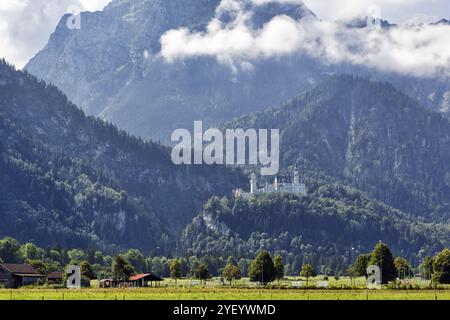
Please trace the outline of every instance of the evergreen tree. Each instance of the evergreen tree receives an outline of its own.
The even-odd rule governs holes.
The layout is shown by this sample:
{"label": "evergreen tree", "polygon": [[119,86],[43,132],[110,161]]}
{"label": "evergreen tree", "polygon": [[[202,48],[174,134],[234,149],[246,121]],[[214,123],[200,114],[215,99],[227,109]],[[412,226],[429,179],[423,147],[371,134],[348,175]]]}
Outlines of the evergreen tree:
{"label": "evergreen tree", "polygon": [[258,281],[262,283],[266,283],[274,281],[276,278],[276,272],[274,264],[270,255],[266,250],[262,250],[255,259],[252,263],[250,267],[249,272],[250,281],[256,282]]}
{"label": "evergreen tree", "polygon": [[132,265],[123,257],[121,255],[117,255],[114,259],[112,266],[112,271],[114,279],[118,280],[119,281],[127,281],[128,278],[134,273],[134,269]]}

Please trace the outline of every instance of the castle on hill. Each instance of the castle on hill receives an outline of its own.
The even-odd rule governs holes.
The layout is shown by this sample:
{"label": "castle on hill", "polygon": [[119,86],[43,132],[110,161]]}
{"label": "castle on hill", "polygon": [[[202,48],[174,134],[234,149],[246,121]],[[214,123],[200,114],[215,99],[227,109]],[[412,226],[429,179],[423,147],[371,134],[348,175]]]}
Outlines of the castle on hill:
{"label": "castle on hill", "polygon": [[241,197],[247,199],[254,195],[256,196],[261,194],[280,193],[285,193],[294,194],[302,196],[307,196],[306,185],[300,181],[300,177],[299,172],[297,168],[295,168],[293,178],[289,183],[288,178],[281,179],[281,181],[278,180],[278,177],[275,177],[274,182],[271,184],[266,183],[265,187],[261,188],[258,188],[258,183],[256,175],[254,174],[251,175],[250,184],[250,192],[246,192],[241,189],[234,190],[234,197]]}

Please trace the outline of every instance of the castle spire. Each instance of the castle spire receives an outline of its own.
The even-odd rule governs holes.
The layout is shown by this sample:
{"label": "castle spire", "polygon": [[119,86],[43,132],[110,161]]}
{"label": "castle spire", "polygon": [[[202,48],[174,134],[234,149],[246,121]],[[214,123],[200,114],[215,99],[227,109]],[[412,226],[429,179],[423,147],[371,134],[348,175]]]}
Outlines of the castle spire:
{"label": "castle spire", "polygon": [[293,183],[296,184],[300,184],[300,178],[299,171],[297,167],[298,166],[295,166],[294,171],[294,176]]}
{"label": "castle spire", "polygon": [[250,185],[250,192],[251,194],[255,194],[258,190],[257,185],[257,179],[256,174],[253,173],[251,176]]}

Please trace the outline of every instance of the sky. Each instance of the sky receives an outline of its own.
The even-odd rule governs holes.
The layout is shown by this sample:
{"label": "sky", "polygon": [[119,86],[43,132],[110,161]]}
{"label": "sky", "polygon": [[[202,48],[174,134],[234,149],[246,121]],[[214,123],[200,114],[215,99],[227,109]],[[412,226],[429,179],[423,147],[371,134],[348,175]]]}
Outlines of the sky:
{"label": "sky", "polygon": [[[69,11],[71,7],[76,6],[89,11],[102,10],[110,0],[0,0],[0,55],[20,68],[24,66],[35,54],[45,46],[51,33],[55,28],[62,15]],[[402,22],[412,19],[432,20],[438,18],[450,18],[450,5],[448,0],[304,0],[305,4],[321,18],[332,21],[362,14],[372,5],[376,5],[380,7],[382,17],[392,22]],[[275,1],[295,2],[300,0],[277,0]],[[278,28],[282,27],[283,21],[278,21]],[[272,0],[251,0],[257,2],[263,2]],[[235,0],[223,0],[231,2]],[[413,36],[409,34],[405,36]]]}
{"label": "sky", "polygon": [[111,0],[0,0],[0,57],[5,58],[19,68],[23,67],[37,52],[44,48],[51,34],[55,29],[61,17],[67,12],[71,12],[77,7],[84,11],[90,11],[101,10]]}

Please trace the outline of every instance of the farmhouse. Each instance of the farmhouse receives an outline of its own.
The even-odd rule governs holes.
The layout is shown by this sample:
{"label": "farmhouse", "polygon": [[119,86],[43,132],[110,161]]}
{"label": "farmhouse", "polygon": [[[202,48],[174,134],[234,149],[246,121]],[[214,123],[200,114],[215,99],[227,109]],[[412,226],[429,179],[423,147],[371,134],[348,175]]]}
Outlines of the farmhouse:
{"label": "farmhouse", "polygon": [[19,288],[23,286],[35,284],[40,280],[45,281],[46,276],[40,274],[31,266],[23,264],[0,264],[0,284],[7,288]]}
{"label": "farmhouse", "polygon": [[49,283],[56,284],[62,284],[63,280],[64,277],[63,272],[57,271],[53,272],[52,272],[47,275],[47,280]]}
{"label": "farmhouse", "polygon": [[161,281],[165,281],[163,279],[158,277],[151,274],[137,274],[137,275],[130,277],[129,280],[132,284],[133,287],[147,287],[149,282],[150,282],[150,286],[152,286],[154,281],[158,285]]}

